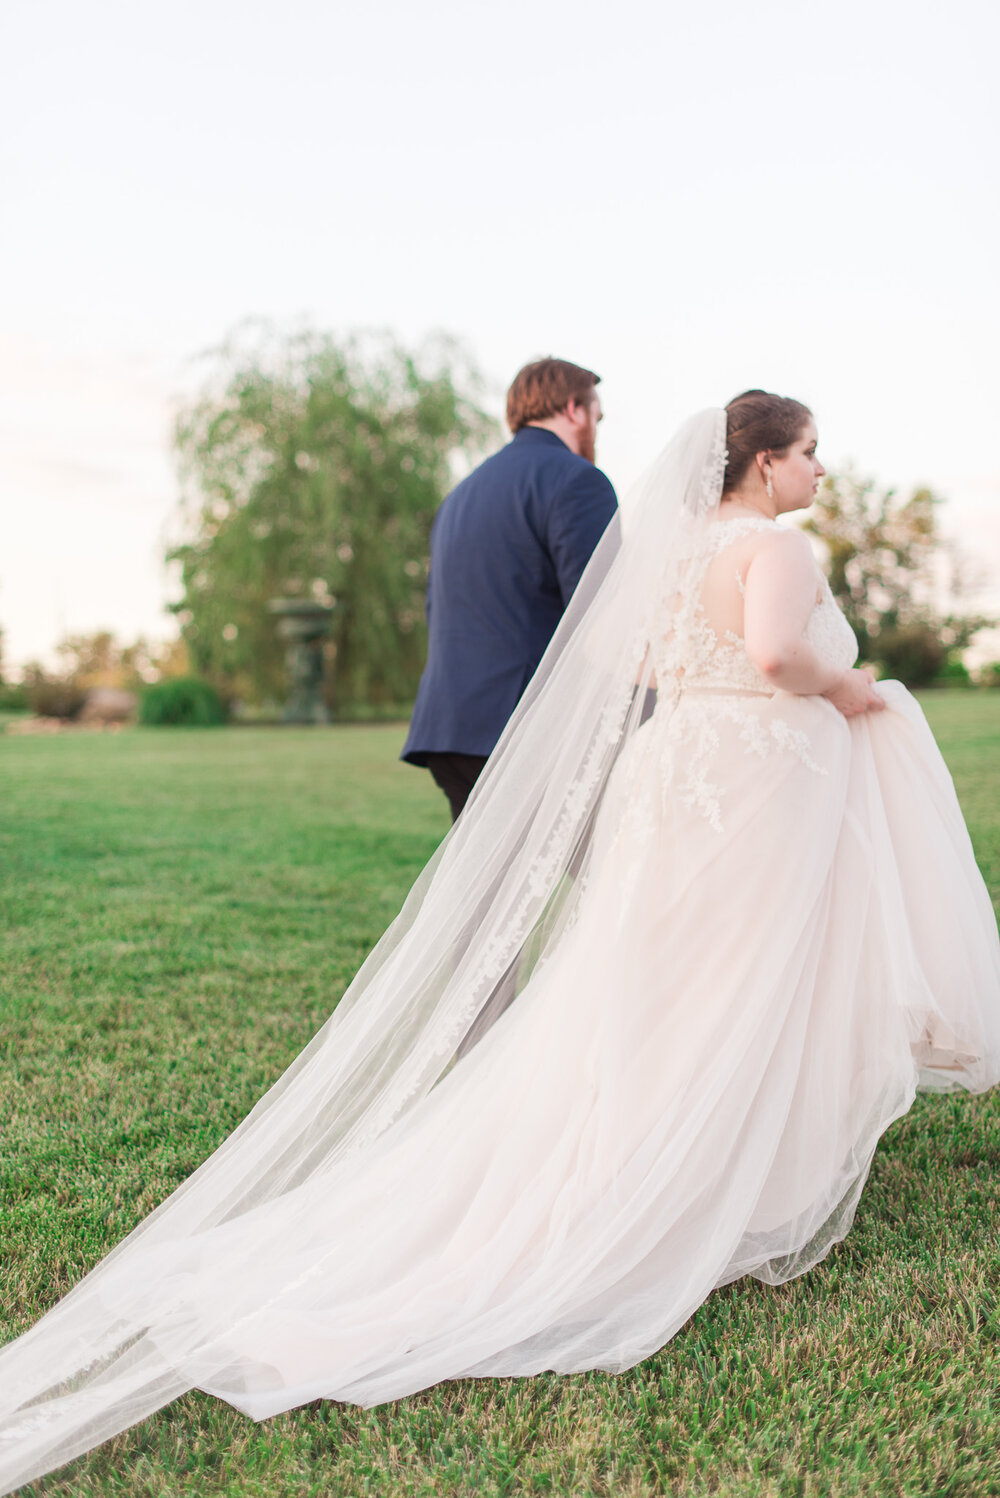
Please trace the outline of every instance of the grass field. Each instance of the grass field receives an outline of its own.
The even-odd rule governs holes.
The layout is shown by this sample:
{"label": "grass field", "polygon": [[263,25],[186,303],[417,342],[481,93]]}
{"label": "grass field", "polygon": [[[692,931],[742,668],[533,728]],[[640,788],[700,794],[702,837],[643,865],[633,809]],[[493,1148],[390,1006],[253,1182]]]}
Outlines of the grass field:
{"label": "grass field", "polygon": [[[0,740],[0,845],[5,959],[0,977],[0,1184],[3,1194],[3,1338],[25,1328],[218,1143],[322,1021],[447,827],[445,803],[426,775],[396,764],[400,728],[147,731]],[[1000,1492],[1000,1098],[925,1097],[885,1136],[851,1236],[816,1270],[778,1290],[744,1281],[712,1296],[664,1352],[627,1374],[450,1384],[372,1412],[315,1404],[259,1427],[225,1406],[195,1393],[29,1491],[55,1495],[232,1495],[236,1498],[304,1498],[308,1495],[702,1495],[994,1495]],[[1000,692],[930,695],[924,703],[951,766],[995,903],[1000,893]]]}

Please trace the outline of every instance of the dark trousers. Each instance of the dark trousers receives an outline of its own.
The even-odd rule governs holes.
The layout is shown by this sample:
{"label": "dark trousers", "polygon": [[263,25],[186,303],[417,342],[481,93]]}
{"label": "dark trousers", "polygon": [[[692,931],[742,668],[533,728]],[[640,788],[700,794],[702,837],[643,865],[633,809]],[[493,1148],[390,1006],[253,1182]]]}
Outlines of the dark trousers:
{"label": "dark trousers", "polygon": [[449,802],[453,822],[458,818],[486,762],[486,756],[482,756],[453,753],[428,753],[426,757],[426,764],[435,782],[444,793]]}

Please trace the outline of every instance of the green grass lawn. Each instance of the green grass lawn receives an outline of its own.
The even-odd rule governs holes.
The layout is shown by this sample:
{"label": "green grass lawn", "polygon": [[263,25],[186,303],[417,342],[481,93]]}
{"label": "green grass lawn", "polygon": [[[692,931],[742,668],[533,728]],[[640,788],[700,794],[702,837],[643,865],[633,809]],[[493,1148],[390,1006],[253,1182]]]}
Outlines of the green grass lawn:
{"label": "green grass lawn", "polygon": [[[25,1328],[218,1144],[324,1019],[448,825],[445,803],[426,775],[397,764],[400,727],[156,731],[0,739],[0,846],[5,960],[0,978],[0,1187],[3,1193],[3,1338]],[[1000,1098],[925,1097],[885,1136],[852,1234],[812,1273],[777,1290],[746,1281],[713,1295],[663,1353],[625,1375],[453,1383],[372,1412],[316,1404],[260,1426],[196,1393],[30,1490],[53,1495],[458,1495],[793,1495],[1000,1494]],[[923,702],[950,763],[995,902],[1000,893],[1000,693],[931,693]]]}

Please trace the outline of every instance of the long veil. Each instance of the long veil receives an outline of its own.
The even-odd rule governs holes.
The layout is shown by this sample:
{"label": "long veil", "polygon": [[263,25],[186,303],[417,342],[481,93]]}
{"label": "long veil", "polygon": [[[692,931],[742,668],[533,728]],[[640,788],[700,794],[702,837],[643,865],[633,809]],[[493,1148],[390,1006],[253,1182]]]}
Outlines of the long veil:
{"label": "long veil", "polygon": [[154,1264],[169,1266],[173,1247],[263,1209],[301,1184],[331,1172],[349,1153],[365,1151],[463,1061],[463,1043],[479,1036],[501,989],[526,983],[534,966],[551,955],[570,926],[586,881],[591,831],[611,773],[642,721],[651,684],[650,642],[668,628],[686,538],[709,521],[721,497],[727,413],[712,408],[689,419],[632,491],[599,545],[554,638],[462,816],[416,881],[398,917],[367,959],[326,1024],[224,1144],[31,1330],[0,1352],[0,1491],[7,1491],[68,1460],[158,1409],[191,1386],[190,1367],[211,1364],[211,1349],[183,1339],[207,1336],[204,1329],[159,1336],[141,1297],[119,1295],[115,1289]]}

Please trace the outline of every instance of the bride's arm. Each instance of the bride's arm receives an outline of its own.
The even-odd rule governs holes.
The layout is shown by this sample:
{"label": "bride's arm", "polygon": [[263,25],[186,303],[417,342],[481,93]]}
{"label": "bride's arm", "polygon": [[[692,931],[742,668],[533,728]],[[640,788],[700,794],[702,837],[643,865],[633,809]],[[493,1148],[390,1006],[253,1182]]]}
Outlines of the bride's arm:
{"label": "bride's arm", "polygon": [[804,695],[823,694],[846,716],[884,706],[874,687],[873,677],[866,671],[837,669],[824,662],[806,638],[806,630],[817,599],[818,575],[809,543],[801,533],[789,531],[769,537],[756,551],[746,573],[744,597],[744,640],[748,657],[777,688]]}

